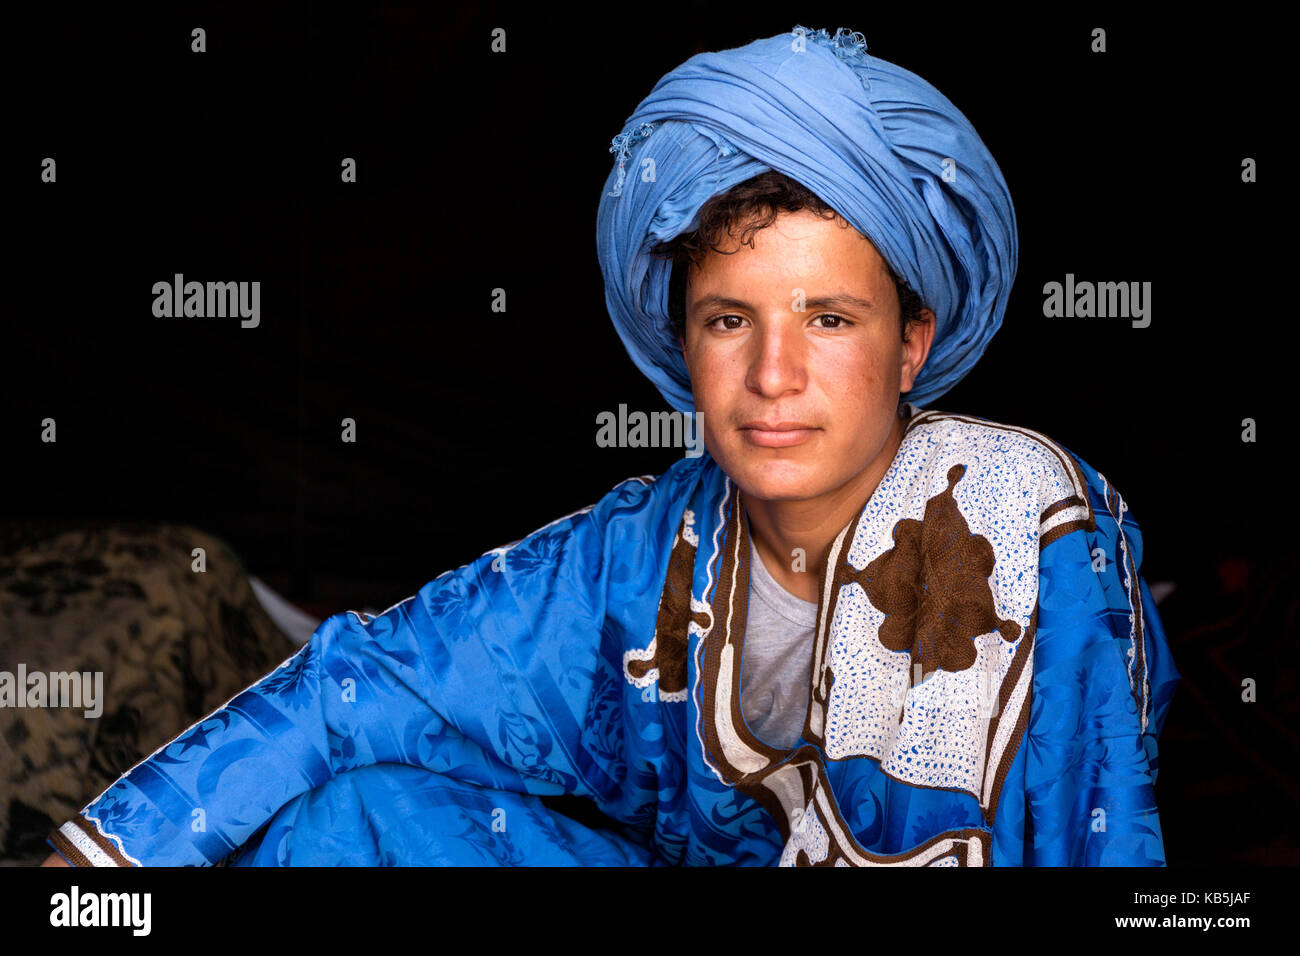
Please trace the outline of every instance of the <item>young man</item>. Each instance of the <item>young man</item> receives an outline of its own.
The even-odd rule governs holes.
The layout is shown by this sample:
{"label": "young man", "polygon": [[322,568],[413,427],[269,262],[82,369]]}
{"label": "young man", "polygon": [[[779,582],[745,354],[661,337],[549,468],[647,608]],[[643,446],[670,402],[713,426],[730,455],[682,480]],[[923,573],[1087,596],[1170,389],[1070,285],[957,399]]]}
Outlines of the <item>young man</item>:
{"label": "young man", "polygon": [[[867,55],[857,35],[799,29],[737,49],[694,57],[666,76],[626,123],[598,214],[598,243],[610,311],[630,354],[677,410],[701,412],[707,455],[684,458],[660,477],[626,480],[598,502],[438,578],[382,615],[335,614],[281,667],[141,762],[50,838],[61,858],[80,865],[337,864],[1163,865],[1165,856],[1154,796],[1156,740],[1178,677],[1140,567],[1141,535],[1118,492],[1085,462],[1041,433],[922,407],[968,372],[1000,323],[1016,265],[1015,218],[1004,180],[982,142],[954,106],[916,75]],[[589,827],[549,809],[543,795],[587,797],[610,823]]]}

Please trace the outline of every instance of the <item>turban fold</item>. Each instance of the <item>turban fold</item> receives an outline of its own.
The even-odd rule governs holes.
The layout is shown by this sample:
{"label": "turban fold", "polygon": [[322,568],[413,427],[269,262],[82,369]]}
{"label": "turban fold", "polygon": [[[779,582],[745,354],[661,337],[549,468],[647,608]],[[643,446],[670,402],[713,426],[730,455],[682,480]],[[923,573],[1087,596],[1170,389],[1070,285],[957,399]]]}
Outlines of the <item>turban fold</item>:
{"label": "turban fold", "polygon": [[796,26],[793,31],[729,50],[695,55],[664,76],[636,109],[610,147],[617,158],[604,187],[597,216],[597,243],[609,312],[632,359],[677,411],[694,411],[690,379],[668,314],[670,262],[650,255],[653,245],[698,227],[698,212],[709,198],[767,170],[776,170],[806,186],[872,242],[885,261],[916,290],[937,318],[935,338],[925,364],[905,399],[921,407],[946,392],[971,369],[1000,325],[1018,262],[1016,222],[1009,192],[997,164],[968,120],[934,87],[908,70],[867,54],[862,35],[839,30],[833,35]]}

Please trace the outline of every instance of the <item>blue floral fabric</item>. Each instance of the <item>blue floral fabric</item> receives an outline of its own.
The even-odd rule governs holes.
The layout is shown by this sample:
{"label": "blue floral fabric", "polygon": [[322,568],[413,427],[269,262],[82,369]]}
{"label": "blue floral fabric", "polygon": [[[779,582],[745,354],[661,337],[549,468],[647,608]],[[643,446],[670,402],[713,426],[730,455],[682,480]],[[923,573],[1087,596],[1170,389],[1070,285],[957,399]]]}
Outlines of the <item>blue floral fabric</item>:
{"label": "blue floral fabric", "polygon": [[[349,611],[328,617],[301,649],[273,671],[135,766],[51,837],[51,845],[73,862],[109,865],[776,865],[1164,865],[1163,841],[1154,796],[1158,737],[1178,678],[1150,591],[1140,575],[1142,536],[1120,495],[1091,466],[1043,436],[974,418],[913,410],[903,446],[857,523],[840,536],[825,575],[809,717],[793,751],[771,751],[744,727],[732,663],[739,660],[749,568],[738,491],[709,455],[683,459],[659,477],[625,480],[593,505],[438,577],[376,618]],[[901,549],[913,520],[922,546],[973,548],[990,562],[961,593],[942,594],[945,578],[903,582],[916,611],[891,610],[893,632],[880,623],[887,576],[909,573]],[[551,811],[540,798],[561,793],[590,799],[613,826],[595,829]],[[973,715],[960,682],[981,668],[994,678],[995,719]],[[892,708],[879,689],[888,668],[912,671],[919,676]],[[927,650],[936,626],[968,666]],[[935,619],[923,604],[942,597],[963,613]],[[1005,475],[1024,498],[985,498]],[[957,618],[984,621],[965,633],[950,630]]]}

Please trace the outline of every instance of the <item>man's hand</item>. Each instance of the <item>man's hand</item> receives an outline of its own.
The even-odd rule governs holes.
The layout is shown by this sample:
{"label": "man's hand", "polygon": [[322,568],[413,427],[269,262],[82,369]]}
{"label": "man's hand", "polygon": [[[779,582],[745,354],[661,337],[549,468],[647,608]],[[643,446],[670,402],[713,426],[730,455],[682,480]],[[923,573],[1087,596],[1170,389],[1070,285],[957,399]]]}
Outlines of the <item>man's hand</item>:
{"label": "man's hand", "polygon": [[39,865],[42,867],[53,867],[55,866],[70,867],[69,863],[56,853],[52,853],[44,862]]}

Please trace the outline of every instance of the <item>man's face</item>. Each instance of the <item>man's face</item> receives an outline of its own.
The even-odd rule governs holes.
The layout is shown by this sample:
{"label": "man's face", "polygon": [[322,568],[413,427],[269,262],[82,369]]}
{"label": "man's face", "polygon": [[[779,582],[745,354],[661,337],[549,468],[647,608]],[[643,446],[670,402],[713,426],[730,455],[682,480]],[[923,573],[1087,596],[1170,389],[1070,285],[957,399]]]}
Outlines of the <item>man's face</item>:
{"label": "man's face", "polygon": [[691,268],[687,285],[684,353],[708,451],[747,497],[770,500],[808,500],[839,489],[884,455],[892,456],[899,394],[910,389],[928,351],[930,334],[912,332],[907,344],[900,339],[900,302],[884,261],[872,244],[846,223],[806,211],[780,214],[771,226],[755,232],[753,249],[734,240],[719,247],[734,254],[710,254],[699,268]]}

